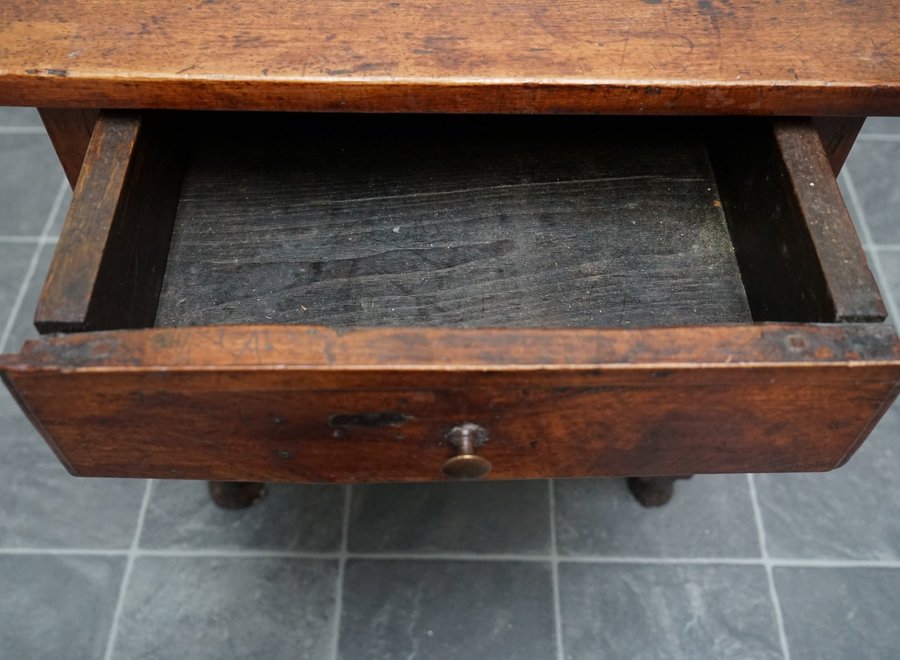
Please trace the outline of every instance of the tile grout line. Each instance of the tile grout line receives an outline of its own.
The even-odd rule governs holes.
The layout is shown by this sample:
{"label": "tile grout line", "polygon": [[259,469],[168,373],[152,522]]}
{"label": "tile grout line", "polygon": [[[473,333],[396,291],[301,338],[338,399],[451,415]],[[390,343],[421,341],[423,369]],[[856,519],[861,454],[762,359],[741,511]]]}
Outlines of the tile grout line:
{"label": "tile grout line", "polygon": [[0,353],[3,353],[17,319],[29,287],[36,271],[38,262],[44,245],[43,241],[48,235],[55,219],[60,210],[68,185],[67,180],[63,177],[50,211],[41,232],[39,241],[34,250],[28,267],[21,283],[0,338]]}
{"label": "tile grout line", "polygon": [[[880,288],[888,283],[882,266],[879,252],[873,240],[866,215],[861,204],[856,187],[848,167],[843,170],[841,174],[844,180],[853,210],[859,221],[863,244],[871,256],[871,264]],[[895,304],[893,293],[888,290],[881,293],[889,315],[889,319],[895,327],[900,327],[900,315]]]}
{"label": "tile grout line", "polygon": [[0,135],[27,135],[46,134],[46,129],[42,126],[0,126]]}
{"label": "tile grout line", "polygon": [[783,568],[821,568],[836,569],[867,568],[900,569],[900,560],[854,559],[835,560],[833,559],[771,559],[772,567]]}
{"label": "tile grout line", "polygon": [[265,559],[327,559],[331,560],[340,558],[340,552],[328,552],[277,550],[215,549],[137,549],[136,557],[183,558],[219,558],[223,559],[234,558]]}
{"label": "tile grout line", "polygon": [[552,592],[555,629],[557,660],[564,660],[565,656],[562,632],[562,622],[559,579],[559,563],[556,524],[555,483],[553,479],[548,479],[549,516],[550,530],[550,540],[552,579]]}
{"label": "tile grout line", "polygon": [[[680,557],[567,555],[558,558],[558,563],[653,565],[748,566],[764,566],[767,562],[775,568],[820,568],[835,569],[874,568],[900,570],[900,559],[839,559],[783,558],[717,557]],[[136,558],[154,557],[161,558],[263,559],[270,558],[325,560],[340,560],[341,552],[235,549],[138,549],[134,552]],[[550,563],[554,558],[550,555],[540,555],[457,553],[360,553],[346,552],[346,559],[397,561],[461,561]],[[129,557],[130,549],[114,550],[83,548],[0,548],[0,556],[31,555],[52,556]]]}
{"label": "tile grout line", "polygon": [[0,548],[0,556],[30,555],[49,556],[69,556],[92,557],[122,557],[127,556],[127,550],[110,550],[86,548]]}
{"label": "tile grout line", "polygon": [[764,561],[760,558],[724,557],[654,557],[614,556],[566,555],[559,560],[563,563],[609,564],[660,565],[689,565],[712,566],[762,566]]}
{"label": "tile grout line", "polygon": [[121,580],[119,591],[108,636],[103,660],[111,660],[117,636],[127,590],[133,570],[135,561],[138,555],[138,548],[151,495],[153,480],[147,480],[136,524],[136,528],[131,545],[127,553],[126,567]]}
{"label": "tile grout line", "polygon": [[751,497],[751,501],[758,534],[758,538],[763,567],[766,573],[770,596],[773,607],[781,649],[784,660],[791,660],[790,651],[786,635],[782,610],[780,601],[774,579],[773,570],[773,563],[768,553],[764,526],[753,474],[746,474]]}
{"label": "tile grout line", "polygon": [[58,242],[58,238],[54,236],[48,236],[44,237],[40,236],[26,236],[4,235],[0,235],[0,244],[54,244]]}
{"label": "tile grout line", "polygon": [[900,134],[882,133],[869,133],[865,134],[860,134],[856,139],[857,141],[868,142],[900,142]]}
{"label": "tile grout line", "polygon": [[348,552],[349,525],[352,495],[352,485],[346,485],[345,498],[342,519],[341,546],[338,555],[338,572],[336,577],[335,594],[335,604],[333,614],[334,620],[332,640],[332,660],[337,660],[339,652],[340,629],[342,614],[342,606],[344,593],[344,575]]}
{"label": "tile grout line", "polygon": [[715,557],[707,558],[677,557],[671,558],[663,557],[571,556],[562,557],[561,562],[579,563],[653,565],[688,565],[711,566],[761,566],[770,565],[774,568],[827,568],[832,569],[865,568],[900,569],[900,559],[894,560],[841,559],[767,558]]}

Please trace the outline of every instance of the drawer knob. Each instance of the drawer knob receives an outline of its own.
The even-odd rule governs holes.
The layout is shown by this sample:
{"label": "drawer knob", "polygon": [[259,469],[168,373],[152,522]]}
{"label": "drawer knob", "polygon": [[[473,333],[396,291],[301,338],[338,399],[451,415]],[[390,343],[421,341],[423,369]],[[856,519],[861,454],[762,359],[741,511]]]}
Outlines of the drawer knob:
{"label": "drawer knob", "polygon": [[448,432],[446,436],[447,441],[458,449],[458,454],[444,462],[443,471],[446,476],[452,479],[463,480],[479,479],[491,472],[492,466],[488,460],[475,454],[475,449],[482,446],[488,439],[488,432],[486,428],[474,423],[465,423],[455,427]]}

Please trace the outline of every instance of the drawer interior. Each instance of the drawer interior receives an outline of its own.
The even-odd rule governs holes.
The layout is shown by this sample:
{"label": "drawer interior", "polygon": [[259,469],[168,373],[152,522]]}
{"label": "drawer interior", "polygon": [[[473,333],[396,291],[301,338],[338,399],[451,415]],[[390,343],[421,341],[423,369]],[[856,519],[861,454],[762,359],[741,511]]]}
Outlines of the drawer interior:
{"label": "drawer interior", "polygon": [[685,120],[590,117],[445,117],[104,113],[97,124],[35,317],[39,331],[67,333],[28,342],[18,354],[0,357],[0,375],[69,469],[82,475],[265,481],[409,481],[442,478],[441,465],[454,453],[445,435],[461,423],[480,424],[491,438],[478,452],[495,465],[490,478],[672,475],[708,472],[825,470],[846,462],[894,398],[900,373],[900,348],[883,306],[816,131],[806,120]]}
{"label": "drawer interior", "polygon": [[[811,124],[795,121],[778,130],[770,120],[710,120],[589,117],[448,116],[109,113],[100,119],[93,167],[107,168],[82,180],[35,322],[43,332],[156,326],[169,327],[254,323],[327,325],[335,328],[392,326],[577,328],[636,327],[787,321],[819,322],[880,320],[885,312],[859,245]],[[118,177],[120,190],[99,209],[96,182]],[[63,248],[68,234],[82,242],[82,249]]]}
{"label": "drawer interior", "polygon": [[583,118],[427,116],[243,117],[226,141],[221,130],[207,130],[191,145],[155,324],[161,327],[262,322],[319,324],[332,326],[569,327],[649,326],[750,321],[750,312],[701,129],[670,122],[631,122]]}

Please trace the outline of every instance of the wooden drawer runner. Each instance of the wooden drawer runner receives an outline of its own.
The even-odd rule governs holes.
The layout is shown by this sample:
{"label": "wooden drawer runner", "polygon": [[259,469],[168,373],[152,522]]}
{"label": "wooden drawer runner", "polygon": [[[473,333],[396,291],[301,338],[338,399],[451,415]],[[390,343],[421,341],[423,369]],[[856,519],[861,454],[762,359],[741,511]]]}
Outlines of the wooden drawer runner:
{"label": "wooden drawer runner", "polygon": [[847,461],[897,394],[900,349],[845,208],[814,127],[805,120],[630,120],[593,117],[421,117],[104,113],[97,125],[35,319],[43,337],[0,359],[4,380],[31,419],[73,474],[262,481],[391,481],[441,479],[441,464],[455,452],[445,435],[460,423],[480,424],[490,436],[477,451],[494,465],[489,478],[572,476],[656,476],[710,472],[828,470]]}

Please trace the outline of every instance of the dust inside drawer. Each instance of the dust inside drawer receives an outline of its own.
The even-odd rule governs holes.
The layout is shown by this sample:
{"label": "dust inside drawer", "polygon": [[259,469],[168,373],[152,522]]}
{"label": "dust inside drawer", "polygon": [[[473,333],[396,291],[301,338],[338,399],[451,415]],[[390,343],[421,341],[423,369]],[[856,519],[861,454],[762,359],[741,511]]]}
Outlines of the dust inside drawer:
{"label": "dust inside drawer", "polygon": [[592,118],[427,116],[270,116],[231,119],[228,132],[209,128],[195,138],[187,164],[156,322],[160,326],[248,323],[303,323],[335,326],[572,327],[651,326],[749,321],[750,313],[702,132],[696,124]]}
{"label": "dust inside drawer", "polygon": [[712,120],[588,117],[109,113],[102,115],[35,321],[41,332],[258,323],[367,327],[439,327],[630,328],[758,322],[865,322],[883,319],[885,310],[814,129],[804,120]]}

